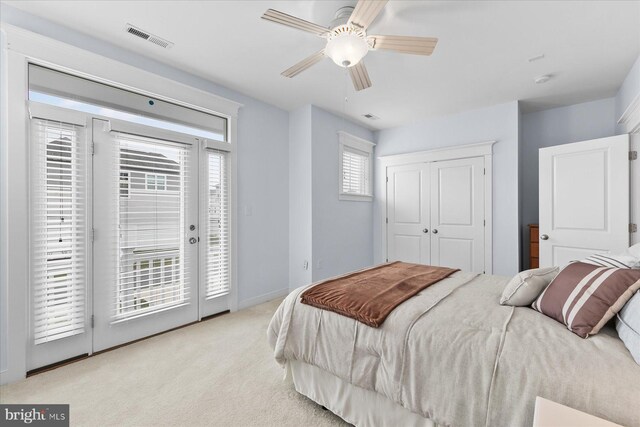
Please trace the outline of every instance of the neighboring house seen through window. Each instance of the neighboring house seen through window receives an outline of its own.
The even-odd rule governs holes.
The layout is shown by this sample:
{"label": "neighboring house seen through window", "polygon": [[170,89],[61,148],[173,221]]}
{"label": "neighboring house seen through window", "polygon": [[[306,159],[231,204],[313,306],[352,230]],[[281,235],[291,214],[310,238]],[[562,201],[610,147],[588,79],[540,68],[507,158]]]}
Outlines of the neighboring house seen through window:
{"label": "neighboring house seen through window", "polygon": [[128,198],[129,197],[130,181],[130,176],[129,172],[120,172],[120,179],[119,183],[120,193],[120,197]]}
{"label": "neighboring house seen through window", "polygon": [[146,190],[155,190],[162,191],[166,190],[166,175],[150,174],[146,174]]}

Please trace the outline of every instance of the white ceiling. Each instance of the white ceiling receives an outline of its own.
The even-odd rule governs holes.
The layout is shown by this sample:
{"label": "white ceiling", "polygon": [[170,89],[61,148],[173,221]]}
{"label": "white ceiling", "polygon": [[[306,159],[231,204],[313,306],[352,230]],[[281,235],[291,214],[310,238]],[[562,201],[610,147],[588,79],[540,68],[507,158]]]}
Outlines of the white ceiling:
{"label": "white ceiling", "polygon": [[[440,38],[433,56],[425,57],[378,51],[369,53],[365,60],[374,87],[355,94],[346,72],[327,59],[293,79],[281,77],[280,72],[323,47],[323,40],[313,35],[259,19],[266,8],[272,8],[327,26],[338,7],[356,4],[353,0],[279,1],[6,1],[12,6],[195,74],[288,110],[310,103],[341,114],[346,114],[371,127],[378,129],[402,125],[432,116],[452,113],[520,99],[528,111],[592,100],[614,95],[640,52],[640,1],[391,1],[369,30],[369,34],[432,36]],[[173,48],[166,50],[124,33],[126,22],[176,43]],[[544,85],[533,84],[533,78],[547,72],[555,77]],[[373,122],[360,116],[371,113],[381,118]],[[544,59],[532,62],[527,59],[544,53]]]}

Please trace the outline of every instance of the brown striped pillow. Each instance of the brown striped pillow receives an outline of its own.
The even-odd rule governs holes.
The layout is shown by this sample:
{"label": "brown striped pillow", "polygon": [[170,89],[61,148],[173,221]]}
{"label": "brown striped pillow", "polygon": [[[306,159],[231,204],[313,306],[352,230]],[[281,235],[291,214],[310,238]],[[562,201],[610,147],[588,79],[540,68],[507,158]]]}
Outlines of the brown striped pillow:
{"label": "brown striped pillow", "polygon": [[571,331],[584,338],[597,333],[624,305],[640,287],[640,270],[604,267],[578,262],[569,265],[561,271],[532,305],[534,309],[566,325]]}

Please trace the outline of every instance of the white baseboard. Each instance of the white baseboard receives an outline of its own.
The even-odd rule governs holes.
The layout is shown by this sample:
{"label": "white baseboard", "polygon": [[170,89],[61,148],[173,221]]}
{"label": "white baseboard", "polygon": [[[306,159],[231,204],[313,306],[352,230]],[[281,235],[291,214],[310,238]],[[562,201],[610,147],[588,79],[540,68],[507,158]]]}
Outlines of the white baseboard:
{"label": "white baseboard", "polygon": [[289,288],[283,288],[278,290],[247,299],[239,302],[238,305],[238,310],[246,308],[269,301],[276,298],[280,298],[285,296],[289,294]]}
{"label": "white baseboard", "polygon": [[25,378],[26,378],[26,372],[12,372],[8,369],[5,370],[1,372],[0,373],[0,385],[3,385],[11,383],[16,382]]}

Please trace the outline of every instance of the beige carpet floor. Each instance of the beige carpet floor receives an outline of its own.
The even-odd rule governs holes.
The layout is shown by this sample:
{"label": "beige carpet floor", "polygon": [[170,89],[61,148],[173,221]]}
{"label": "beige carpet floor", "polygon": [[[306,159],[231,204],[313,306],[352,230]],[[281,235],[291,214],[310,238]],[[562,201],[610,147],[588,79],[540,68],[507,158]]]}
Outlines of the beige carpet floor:
{"label": "beige carpet floor", "polygon": [[266,327],[280,300],[270,302],[183,328],[58,368],[0,388],[0,403],[70,403],[71,426],[344,426],[345,422],[295,391],[292,385],[283,381],[283,371],[275,362],[266,340]]}

